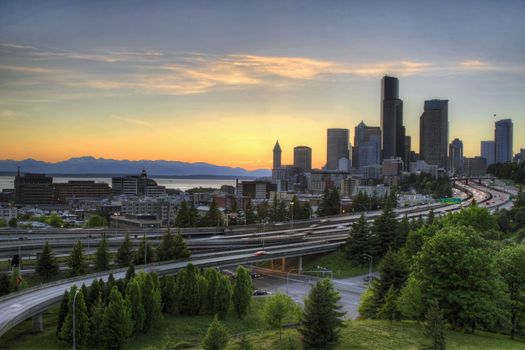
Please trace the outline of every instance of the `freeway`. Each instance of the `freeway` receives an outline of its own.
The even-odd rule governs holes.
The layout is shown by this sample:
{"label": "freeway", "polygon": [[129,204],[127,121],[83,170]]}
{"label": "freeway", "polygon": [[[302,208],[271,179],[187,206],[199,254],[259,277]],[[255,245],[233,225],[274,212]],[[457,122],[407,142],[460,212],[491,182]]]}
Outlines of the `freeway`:
{"label": "freeway", "polygon": [[[196,255],[190,259],[171,262],[151,264],[137,267],[137,271],[155,271],[162,275],[175,273],[190,262],[199,267],[216,267],[255,263],[271,259],[288,258],[334,251],[344,242],[347,236],[350,223],[357,219],[359,215],[354,214],[318,220],[309,226],[293,229],[286,228],[279,231],[247,233],[253,238],[260,239],[263,246],[266,239],[272,235],[279,235],[283,236],[303,232],[303,238],[298,242],[290,242],[269,247],[265,247],[265,253],[261,255],[254,253],[260,247],[253,247],[235,250],[226,246],[223,251]],[[73,279],[63,280],[44,285],[26,289],[0,298],[0,337],[12,327],[28,318],[39,314],[50,307],[59,303],[64,290],[69,289],[72,285],[91,284],[94,278],[108,279],[109,271],[96,274],[82,276]],[[507,197],[498,195],[498,191],[481,186],[464,185],[465,189],[472,193],[472,198],[490,208],[494,208],[508,201]],[[427,216],[432,208],[438,214],[460,210],[464,205],[428,206],[418,208],[406,208],[395,210],[400,218],[405,215],[418,216]],[[113,270],[115,278],[123,278],[125,274],[125,269]],[[377,215],[377,213],[366,213],[369,219]],[[235,237],[241,239],[247,237]]]}

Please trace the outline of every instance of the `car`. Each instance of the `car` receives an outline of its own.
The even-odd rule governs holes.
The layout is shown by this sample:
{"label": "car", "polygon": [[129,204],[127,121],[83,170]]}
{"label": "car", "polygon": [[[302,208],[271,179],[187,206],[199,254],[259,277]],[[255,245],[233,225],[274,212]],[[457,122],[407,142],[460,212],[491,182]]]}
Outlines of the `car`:
{"label": "car", "polygon": [[318,224],[313,224],[308,227],[310,228],[316,228],[320,225]]}
{"label": "car", "polygon": [[345,229],[348,227],[344,225],[339,225],[335,228],[338,229]]}
{"label": "car", "polygon": [[268,291],[260,290],[256,290],[253,292],[253,296],[258,296],[271,295],[272,293]]}
{"label": "car", "polygon": [[259,278],[262,276],[256,273],[257,272],[252,272],[251,274],[251,278],[254,279]]}
{"label": "car", "polygon": [[368,282],[374,280],[375,278],[374,276],[370,276],[368,275],[366,276],[362,279],[366,282]]}
{"label": "car", "polygon": [[323,219],[318,222],[322,223],[325,223],[329,221],[328,219]]}
{"label": "car", "polygon": [[260,251],[258,251],[253,254],[256,256],[262,256],[267,254],[267,252],[262,250]]}

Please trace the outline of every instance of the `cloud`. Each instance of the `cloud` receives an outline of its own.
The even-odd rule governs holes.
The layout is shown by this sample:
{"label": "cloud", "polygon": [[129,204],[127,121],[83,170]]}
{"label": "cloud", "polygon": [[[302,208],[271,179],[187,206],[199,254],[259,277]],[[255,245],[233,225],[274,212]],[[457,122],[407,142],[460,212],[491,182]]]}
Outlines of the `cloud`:
{"label": "cloud", "polygon": [[129,124],[141,126],[145,126],[149,127],[153,125],[152,124],[143,120],[135,118],[132,118],[115,115],[110,115],[110,118],[127,123]]}
{"label": "cloud", "polygon": [[25,73],[32,74],[30,73],[45,74],[49,74],[56,73],[56,70],[41,67],[35,66],[30,66],[10,65],[0,64],[0,70],[5,70],[17,72],[21,73]]}
{"label": "cloud", "polygon": [[489,64],[488,63],[477,60],[465,60],[460,63],[461,67],[478,69],[481,68],[488,68],[489,66]]}

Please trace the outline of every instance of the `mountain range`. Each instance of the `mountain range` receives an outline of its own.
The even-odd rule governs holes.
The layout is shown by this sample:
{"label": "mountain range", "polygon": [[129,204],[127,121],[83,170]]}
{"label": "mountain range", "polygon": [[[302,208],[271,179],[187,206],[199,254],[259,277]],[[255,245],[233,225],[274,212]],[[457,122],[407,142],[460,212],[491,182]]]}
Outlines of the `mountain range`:
{"label": "mountain range", "polygon": [[87,156],[81,157],[71,158],[67,160],[56,162],[47,162],[31,159],[27,159],[19,161],[15,160],[0,160],[0,172],[5,173],[16,173],[19,166],[21,173],[42,173],[56,175],[131,175],[139,174],[145,168],[149,176],[202,177],[263,177],[268,176],[272,173],[266,169],[259,169],[251,171],[238,167],[220,166],[202,162],[192,163],[176,161],[156,160],[139,160],[135,161],[98,158]]}

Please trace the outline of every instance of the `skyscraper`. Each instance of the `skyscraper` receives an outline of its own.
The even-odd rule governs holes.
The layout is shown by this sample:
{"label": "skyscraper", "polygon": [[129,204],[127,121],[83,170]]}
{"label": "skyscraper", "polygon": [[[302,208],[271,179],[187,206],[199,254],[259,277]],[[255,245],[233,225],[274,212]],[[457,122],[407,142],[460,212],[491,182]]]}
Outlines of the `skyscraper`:
{"label": "skyscraper", "polygon": [[449,144],[449,169],[453,174],[458,175],[463,175],[463,142],[456,138]]}
{"label": "skyscraper", "polygon": [[273,169],[277,169],[281,168],[281,153],[282,153],[278,140],[277,141],[273,149]]}
{"label": "skyscraper", "polygon": [[513,152],[513,124],[511,119],[505,119],[495,122],[495,163],[505,163],[512,162]]}
{"label": "skyscraper", "polygon": [[[328,170],[338,170],[339,166],[339,159],[346,159],[347,163],[349,160],[349,129],[339,129],[333,128],[331,129],[327,129],[327,162],[325,168]],[[341,169],[347,171],[349,169]]]}
{"label": "skyscraper", "polygon": [[394,77],[384,76],[381,82],[381,120],[382,142],[383,151],[382,155],[383,159],[387,159],[395,157],[400,157],[404,159],[405,155],[404,147],[405,141],[405,129],[403,125],[403,101],[399,99],[399,84],[398,79]]}
{"label": "skyscraper", "polygon": [[300,169],[304,172],[310,172],[312,168],[312,150],[310,147],[304,146],[298,146],[294,147],[294,167]]}
{"label": "skyscraper", "polygon": [[488,141],[481,141],[481,148],[480,153],[481,157],[485,158],[486,160],[487,166],[494,164],[495,158],[495,142],[491,140],[486,140]]}
{"label": "skyscraper", "polygon": [[381,131],[379,127],[369,127],[362,121],[355,127],[354,142],[354,146],[352,149],[352,164],[354,168],[360,168],[364,166],[380,164],[381,159]]}
{"label": "skyscraper", "polygon": [[427,100],[424,104],[424,111],[420,118],[420,159],[425,160],[428,164],[437,165],[441,168],[447,168],[448,128],[448,100],[439,100]]}

